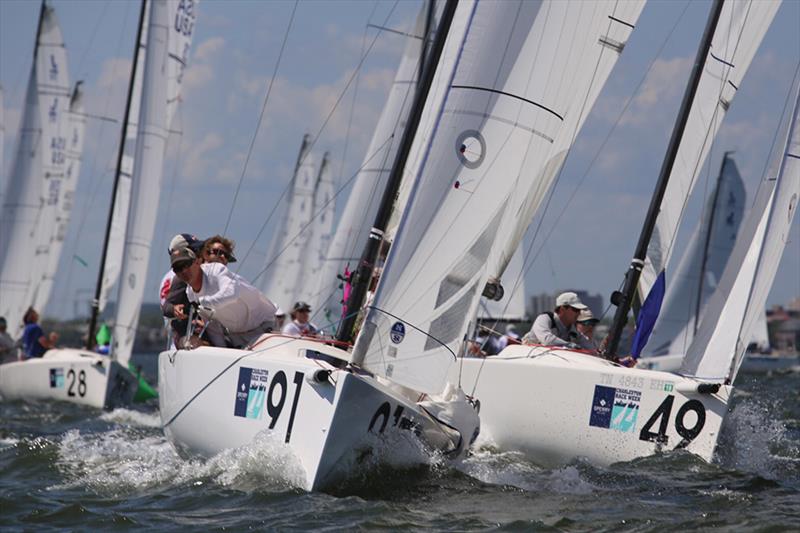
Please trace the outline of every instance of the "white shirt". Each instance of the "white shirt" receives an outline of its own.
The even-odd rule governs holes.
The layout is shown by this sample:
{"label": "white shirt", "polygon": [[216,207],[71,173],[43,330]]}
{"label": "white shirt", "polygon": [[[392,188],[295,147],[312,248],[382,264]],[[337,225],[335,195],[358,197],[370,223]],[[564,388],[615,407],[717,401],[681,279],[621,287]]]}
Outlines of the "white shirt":
{"label": "white shirt", "polygon": [[317,335],[319,332],[318,328],[309,322],[304,324],[300,324],[295,320],[292,321],[285,324],[282,330],[282,334],[292,336],[302,336]]}
{"label": "white shirt", "polygon": [[213,319],[219,322],[232,333],[246,332],[255,328],[266,322],[274,323],[277,307],[258,290],[240,276],[234,273],[221,263],[206,263],[201,265],[203,278],[201,290],[196,294],[189,284],[186,291],[189,300],[214,310]]}
{"label": "white shirt", "polygon": [[167,273],[163,276],[159,285],[159,297],[160,305],[163,306],[169,293],[171,284],[175,275],[171,268]]}
{"label": "white shirt", "polygon": [[526,342],[551,346],[566,346],[573,343],[570,339],[576,334],[570,329],[566,327],[561,321],[557,314],[553,313],[552,321],[548,313],[541,313],[535,320],[532,325],[531,329],[525,336],[523,340]]}

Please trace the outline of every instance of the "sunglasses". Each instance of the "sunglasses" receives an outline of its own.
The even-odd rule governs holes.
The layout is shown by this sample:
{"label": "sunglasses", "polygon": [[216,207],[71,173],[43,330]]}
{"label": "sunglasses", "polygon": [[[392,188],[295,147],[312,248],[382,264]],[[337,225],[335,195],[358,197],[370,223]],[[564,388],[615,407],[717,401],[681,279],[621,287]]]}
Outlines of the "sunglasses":
{"label": "sunglasses", "polygon": [[223,258],[228,259],[230,258],[230,254],[224,250],[222,249],[217,249],[213,248],[208,250],[208,255],[218,256]]}
{"label": "sunglasses", "polygon": [[172,269],[175,274],[179,274],[188,268],[193,264],[193,261],[184,261],[186,262],[181,262],[174,265],[173,265]]}

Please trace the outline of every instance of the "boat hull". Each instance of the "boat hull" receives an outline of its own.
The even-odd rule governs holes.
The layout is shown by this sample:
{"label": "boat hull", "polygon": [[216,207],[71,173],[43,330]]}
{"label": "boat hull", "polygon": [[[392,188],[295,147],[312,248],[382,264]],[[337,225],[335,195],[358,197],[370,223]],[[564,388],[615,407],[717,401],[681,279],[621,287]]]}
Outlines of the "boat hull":
{"label": "boat hull", "polygon": [[130,371],[108,357],[84,350],[74,349],[53,349],[47,351],[42,358],[37,358],[0,365],[0,396],[7,400],[55,400],[108,409],[131,404],[137,388],[137,381]]}
{"label": "boat hull", "polygon": [[721,386],[716,393],[697,393],[698,382],[669,373],[621,367],[596,357],[573,351],[524,346],[510,346],[497,356],[483,359],[463,359],[461,385],[481,401],[482,435],[501,451],[517,451],[538,464],[553,466],[581,458],[603,466],[679,448],[684,448],[708,461],[712,458],[730,394],[731,387]]}
{"label": "boat hull", "polygon": [[[335,367],[322,360],[308,358],[309,353],[323,353],[335,358],[347,357],[347,353],[320,343],[274,336],[254,351],[204,347],[189,351],[163,352],[159,358],[159,402],[165,434],[183,456],[197,455],[209,457],[228,449],[239,448],[260,440],[285,444],[306,472],[303,480],[292,480],[307,490],[328,490],[355,472],[366,462],[372,465],[408,466],[420,463],[427,454],[414,455],[410,450],[447,449],[452,446],[452,435],[419,409],[415,402],[372,378]],[[395,453],[399,445],[406,448],[403,453]]]}

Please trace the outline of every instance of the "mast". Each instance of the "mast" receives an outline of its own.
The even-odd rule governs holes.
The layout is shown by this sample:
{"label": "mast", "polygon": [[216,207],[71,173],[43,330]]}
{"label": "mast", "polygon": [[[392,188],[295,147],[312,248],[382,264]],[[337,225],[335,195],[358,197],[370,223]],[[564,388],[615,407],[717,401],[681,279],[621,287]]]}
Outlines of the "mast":
{"label": "mast", "polygon": [[647,249],[655,227],[656,221],[685,128],[706,60],[722,9],[725,0],[715,0],[712,6],[702,40],[696,56],[687,88],[685,92],[655,189],[633,259],[626,274],[622,292],[616,291],[612,294],[611,300],[617,307],[609,336],[609,343],[605,356],[612,359],[616,356],[622,331],[627,320],[631,305],[645,260]]}
{"label": "mast", "polygon": [[112,224],[118,187],[122,170],[122,160],[124,152],[127,131],[138,60],[140,43],[144,22],[146,0],[142,0],[141,5],[139,22],[135,42],[131,73],[129,83],[128,94],[122,123],[121,134],[114,180],[103,245],[95,293],[92,303],[92,312],[89,327],[86,347],[90,350],[94,348],[94,339],[97,322],[105,268],[107,251],[109,246]]}
{"label": "mast", "polygon": [[404,169],[421,117],[422,113],[447,36],[458,4],[458,0],[447,0],[431,49],[429,60],[423,61],[424,67],[409,115],[406,129],[404,131],[387,183],[376,218],[363,251],[359,266],[355,274],[354,281],[344,318],[340,324],[336,339],[342,342],[351,342],[353,329],[358,311],[364,301],[373,270],[374,262],[383,239],[384,231],[391,215],[393,204],[401,183]]}
{"label": "mast", "polygon": [[699,320],[702,302],[703,283],[707,266],[709,251],[716,212],[724,170],[728,159],[728,155],[733,152],[725,152],[723,158],[718,177],[713,200],[709,217],[709,223],[706,234],[702,259],[699,273],[693,331],[696,334],[699,324]]}

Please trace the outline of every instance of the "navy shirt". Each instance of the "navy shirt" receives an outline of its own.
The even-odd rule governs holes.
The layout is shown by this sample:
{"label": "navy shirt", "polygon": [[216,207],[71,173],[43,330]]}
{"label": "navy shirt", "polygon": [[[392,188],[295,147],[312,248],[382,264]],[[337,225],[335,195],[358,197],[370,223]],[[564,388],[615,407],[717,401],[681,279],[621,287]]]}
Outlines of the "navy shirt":
{"label": "navy shirt", "polygon": [[42,357],[46,350],[38,340],[45,335],[41,327],[37,323],[26,324],[22,337],[23,348],[25,353],[25,358],[29,358]]}

